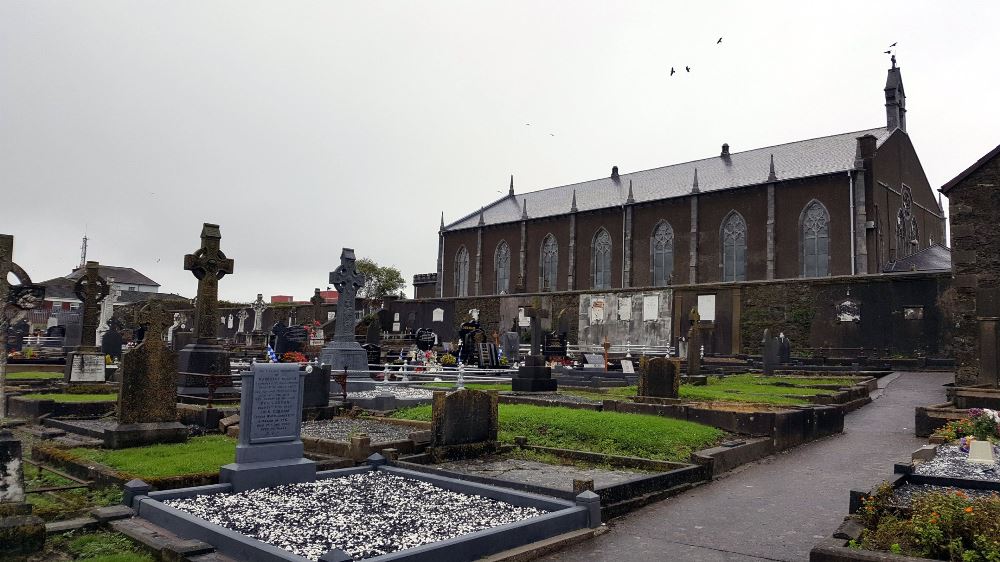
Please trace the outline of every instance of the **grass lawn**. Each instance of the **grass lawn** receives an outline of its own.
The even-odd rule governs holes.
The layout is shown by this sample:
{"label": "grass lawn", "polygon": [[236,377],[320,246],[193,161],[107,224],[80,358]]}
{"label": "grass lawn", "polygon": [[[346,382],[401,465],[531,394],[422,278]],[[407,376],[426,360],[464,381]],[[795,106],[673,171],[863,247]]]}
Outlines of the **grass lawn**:
{"label": "grass lawn", "polygon": [[6,373],[6,380],[41,380],[64,379],[64,373],[52,372],[18,372],[14,373]]}
{"label": "grass lawn", "polygon": [[[499,440],[511,444],[516,436],[527,436],[530,444],[587,451],[615,455],[631,456],[688,463],[691,452],[717,444],[725,434],[721,430],[696,423],[656,416],[525,405],[499,405]],[[394,417],[413,420],[427,421],[431,420],[431,405],[424,405],[397,412]]]}
{"label": "grass lawn", "polygon": [[122,534],[110,532],[101,532],[81,534],[70,532],[59,536],[51,537],[46,541],[46,550],[71,555],[73,559],[83,562],[155,562],[153,557],[138,550],[135,544]]}
{"label": "grass lawn", "polygon": [[73,403],[96,402],[117,401],[117,393],[85,394],[55,393],[38,393],[36,394],[24,394],[19,397],[31,400],[53,400],[60,403]]}
{"label": "grass lawn", "polygon": [[220,466],[234,462],[236,439],[218,435],[191,438],[185,443],[163,444],[141,447],[112,450],[81,448],[70,449],[71,454],[109,466],[131,478],[153,478],[218,472]]}
{"label": "grass lawn", "polygon": [[[851,384],[851,379],[829,379],[774,377],[764,377],[747,374],[728,376],[721,380],[716,377],[709,376],[707,386],[680,385],[680,398],[701,401],[720,401],[762,403],[777,405],[801,405],[810,403],[806,397],[831,392],[827,390],[807,387],[811,384]],[[605,392],[586,389],[561,388],[559,392],[597,399],[608,398],[627,398],[636,396],[637,386],[607,388]]]}

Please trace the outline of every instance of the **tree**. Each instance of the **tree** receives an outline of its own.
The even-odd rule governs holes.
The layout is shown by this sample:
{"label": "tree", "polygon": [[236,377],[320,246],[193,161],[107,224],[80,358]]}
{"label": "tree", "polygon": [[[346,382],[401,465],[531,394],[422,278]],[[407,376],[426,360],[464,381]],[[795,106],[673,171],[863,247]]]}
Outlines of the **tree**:
{"label": "tree", "polygon": [[380,308],[384,299],[389,296],[403,296],[402,292],[406,285],[401,273],[397,268],[390,266],[379,266],[375,261],[368,258],[361,258],[355,263],[357,271],[365,276],[365,283],[359,290],[357,296],[366,300],[372,308]]}

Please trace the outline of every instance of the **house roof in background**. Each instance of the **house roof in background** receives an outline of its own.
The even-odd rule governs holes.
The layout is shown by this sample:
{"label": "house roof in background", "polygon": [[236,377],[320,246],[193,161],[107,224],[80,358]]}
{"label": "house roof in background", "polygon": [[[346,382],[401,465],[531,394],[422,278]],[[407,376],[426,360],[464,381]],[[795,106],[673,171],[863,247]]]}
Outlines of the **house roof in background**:
{"label": "house roof in background", "polygon": [[[128,267],[123,267],[99,265],[99,274],[106,280],[113,278],[116,284],[135,285],[160,286],[159,284],[136,270]],[[85,268],[77,268],[73,272],[66,276],[67,279],[76,280],[85,274]]]}
{"label": "house roof in background", "polygon": [[58,299],[65,300],[70,300],[80,302],[76,296],[74,291],[75,281],[62,277],[59,277],[37,283],[45,287],[45,299],[50,300]]}
{"label": "house roof in background", "polygon": [[874,135],[878,147],[893,133],[884,127],[870,129],[799,141],[719,156],[642,171],[620,174],[617,179],[608,177],[520,194],[509,195],[444,227],[445,231],[520,221],[525,210],[529,219],[548,217],[569,213],[574,201],[579,212],[622,206],[628,200],[631,182],[632,195],[636,203],[679,197],[691,194],[697,169],[698,192],[706,192],[769,183],[770,159],[773,154],[776,181],[780,181],[825,175],[854,169],[858,136]]}

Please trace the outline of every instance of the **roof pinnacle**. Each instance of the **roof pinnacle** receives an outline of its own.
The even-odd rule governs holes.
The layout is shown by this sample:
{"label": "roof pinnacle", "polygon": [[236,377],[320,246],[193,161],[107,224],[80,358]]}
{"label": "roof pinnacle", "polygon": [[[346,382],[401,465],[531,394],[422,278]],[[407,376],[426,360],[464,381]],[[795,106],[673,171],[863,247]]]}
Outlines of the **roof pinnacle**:
{"label": "roof pinnacle", "polygon": [[526,199],[522,199],[523,204],[522,215],[522,220],[529,218],[527,212],[526,207]]}
{"label": "roof pinnacle", "polygon": [[698,171],[696,167],[694,170],[694,175],[692,187],[691,192],[693,193],[697,193],[701,190],[699,190],[698,175]]}
{"label": "roof pinnacle", "polygon": [[507,194],[510,196],[514,196],[514,185],[513,174],[511,174],[510,179],[509,193]]}
{"label": "roof pinnacle", "polygon": [[481,226],[485,225],[484,216],[484,207],[481,207],[479,214],[479,220],[478,225]]}
{"label": "roof pinnacle", "polygon": [[626,200],[626,204],[633,204],[635,203],[635,199],[633,194],[632,181],[630,178],[629,183],[629,188],[628,195]]}
{"label": "roof pinnacle", "polygon": [[776,181],[777,179],[775,171],[773,152],[770,156],[770,163],[768,181]]}
{"label": "roof pinnacle", "polygon": [[576,195],[576,189],[573,190],[571,207],[570,211],[572,212],[576,212],[578,211]]}

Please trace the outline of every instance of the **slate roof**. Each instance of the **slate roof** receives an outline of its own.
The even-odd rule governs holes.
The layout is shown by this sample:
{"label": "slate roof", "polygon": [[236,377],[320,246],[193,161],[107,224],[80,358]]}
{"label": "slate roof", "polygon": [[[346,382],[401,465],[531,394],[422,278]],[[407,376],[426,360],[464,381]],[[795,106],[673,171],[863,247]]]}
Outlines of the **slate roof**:
{"label": "slate roof", "polygon": [[[834,135],[734,153],[727,158],[719,156],[647,170],[620,174],[618,182],[608,177],[521,194],[509,195],[490,204],[482,210],[483,224],[490,225],[520,221],[525,205],[528,218],[548,217],[569,213],[575,193],[577,207],[580,212],[621,206],[627,201],[631,181],[635,203],[685,196],[691,193],[696,168],[700,193],[768,183],[770,168],[770,159],[773,154],[777,181],[825,175],[855,169],[856,138],[868,134],[876,136],[878,147],[892,134],[884,126],[871,129]],[[445,227],[444,231],[471,228],[480,225],[480,210],[475,211]]]}
{"label": "slate roof", "polygon": [[951,259],[951,249],[937,244],[934,244],[909,256],[888,263],[883,269],[884,273],[896,272],[921,271],[923,272],[932,271],[950,271],[952,266]]}
{"label": "slate roof", "polygon": [[939,191],[946,194],[958,184],[964,180],[970,175],[977,171],[984,165],[1000,154],[1000,145],[989,152],[964,171],[944,185]]}
{"label": "slate roof", "polygon": [[59,277],[45,281],[37,283],[45,287],[45,299],[59,299],[79,301],[74,292],[75,281],[70,280],[64,277]]}
{"label": "slate roof", "polygon": [[[146,285],[159,287],[160,285],[154,281],[132,268],[101,265],[99,267],[99,275],[105,279],[114,278],[114,282],[118,284],[133,285]],[[85,274],[85,268],[78,268],[65,277],[74,281]]]}
{"label": "slate roof", "polygon": [[117,301],[118,304],[129,304],[137,302],[144,302],[153,297],[165,302],[170,301],[181,301],[190,302],[190,299],[183,296],[171,293],[158,293],[138,291],[122,291]]}

